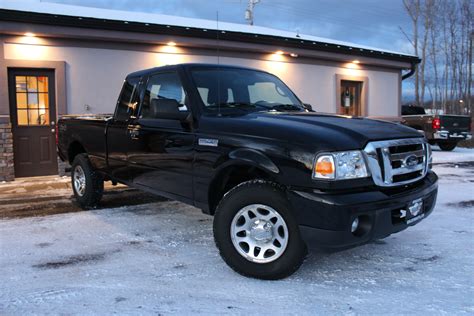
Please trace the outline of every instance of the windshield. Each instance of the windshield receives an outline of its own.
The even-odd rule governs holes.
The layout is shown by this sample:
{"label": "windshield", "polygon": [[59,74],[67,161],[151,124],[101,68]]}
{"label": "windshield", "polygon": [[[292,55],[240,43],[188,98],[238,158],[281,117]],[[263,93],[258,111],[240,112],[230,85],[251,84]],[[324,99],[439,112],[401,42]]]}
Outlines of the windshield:
{"label": "windshield", "polygon": [[289,111],[303,111],[304,109],[301,103],[289,88],[280,80],[276,76],[263,72],[245,69],[229,68],[198,68],[192,70],[192,75],[206,112],[216,112],[220,110],[226,111],[231,110],[245,111],[254,110]]}

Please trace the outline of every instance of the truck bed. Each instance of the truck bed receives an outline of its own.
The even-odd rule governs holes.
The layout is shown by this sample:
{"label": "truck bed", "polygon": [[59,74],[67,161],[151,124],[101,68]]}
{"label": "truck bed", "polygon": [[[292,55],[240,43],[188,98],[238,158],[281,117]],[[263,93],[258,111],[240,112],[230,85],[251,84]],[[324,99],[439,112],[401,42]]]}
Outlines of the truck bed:
{"label": "truck bed", "polygon": [[114,114],[107,113],[109,114],[79,114],[63,115],[62,114],[61,119],[66,120],[70,120],[74,119],[81,120],[87,120],[102,121],[106,121],[114,116],[112,115]]}
{"label": "truck bed", "polygon": [[108,120],[112,118],[114,114],[84,114],[82,115],[64,115],[58,122],[58,153],[62,159],[69,160],[68,156],[72,153],[68,153],[67,149],[75,148],[75,150],[83,150],[80,148],[76,148],[74,144],[71,144],[71,140],[75,140],[79,142],[84,149],[90,156],[105,160],[106,154],[106,138],[105,133]]}

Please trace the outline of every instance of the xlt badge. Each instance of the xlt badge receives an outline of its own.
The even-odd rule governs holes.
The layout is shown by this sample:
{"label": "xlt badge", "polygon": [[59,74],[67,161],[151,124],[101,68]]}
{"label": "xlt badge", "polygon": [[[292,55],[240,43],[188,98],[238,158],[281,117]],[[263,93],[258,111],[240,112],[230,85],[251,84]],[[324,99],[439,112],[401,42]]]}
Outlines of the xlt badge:
{"label": "xlt badge", "polygon": [[217,139],[213,139],[201,138],[198,140],[198,144],[201,146],[205,146],[216,147],[218,146],[218,141]]}

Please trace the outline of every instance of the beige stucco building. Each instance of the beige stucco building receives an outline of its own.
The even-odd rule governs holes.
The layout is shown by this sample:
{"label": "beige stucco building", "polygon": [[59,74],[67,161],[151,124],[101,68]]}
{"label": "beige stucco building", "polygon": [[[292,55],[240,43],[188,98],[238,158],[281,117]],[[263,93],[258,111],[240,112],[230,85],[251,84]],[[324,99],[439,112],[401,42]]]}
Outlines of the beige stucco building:
{"label": "beige stucco building", "polygon": [[254,26],[220,23],[218,29],[216,21],[190,19],[152,14],[79,7],[28,0],[0,2],[0,180],[11,180],[15,177],[50,174],[58,171],[40,167],[56,160],[54,138],[55,122],[60,115],[68,114],[112,112],[124,77],[132,71],[169,64],[192,62],[231,64],[266,70],[277,75],[290,86],[305,103],[310,103],[316,111],[353,115],[383,117],[396,117],[400,115],[402,76],[410,73],[419,61],[418,57],[358,45]]}

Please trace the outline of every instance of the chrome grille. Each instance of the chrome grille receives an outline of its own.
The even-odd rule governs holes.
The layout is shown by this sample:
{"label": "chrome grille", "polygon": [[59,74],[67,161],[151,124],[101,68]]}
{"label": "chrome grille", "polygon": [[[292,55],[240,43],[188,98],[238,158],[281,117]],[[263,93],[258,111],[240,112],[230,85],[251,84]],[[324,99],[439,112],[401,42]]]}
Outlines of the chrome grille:
{"label": "chrome grille", "polygon": [[429,165],[429,146],[423,138],[413,138],[372,142],[368,143],[364,150],[367,156],[368,164],[373,179],[376,185],[381,186],[389,187],[402,185],[414,182],[424,177],[428,171]]}

